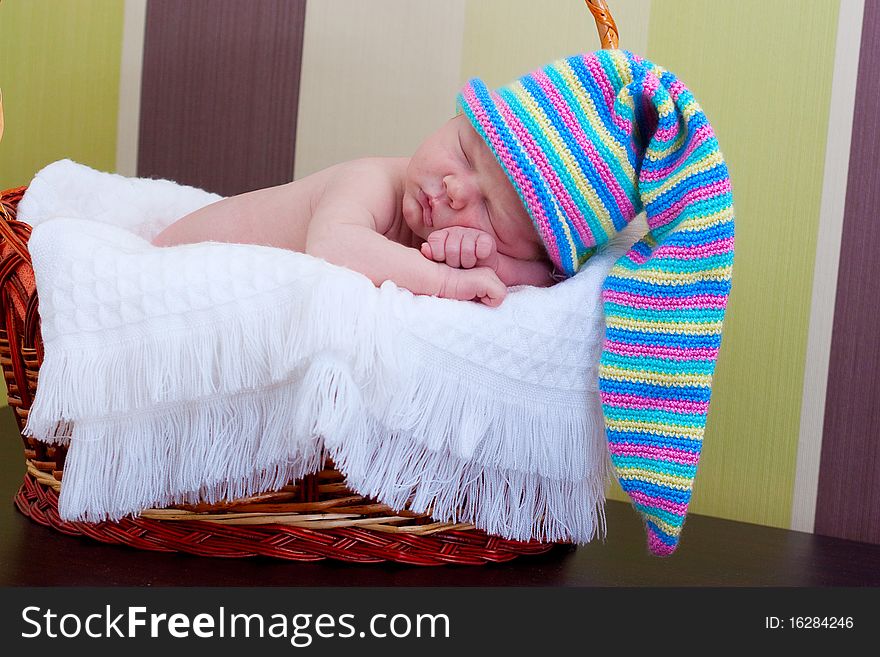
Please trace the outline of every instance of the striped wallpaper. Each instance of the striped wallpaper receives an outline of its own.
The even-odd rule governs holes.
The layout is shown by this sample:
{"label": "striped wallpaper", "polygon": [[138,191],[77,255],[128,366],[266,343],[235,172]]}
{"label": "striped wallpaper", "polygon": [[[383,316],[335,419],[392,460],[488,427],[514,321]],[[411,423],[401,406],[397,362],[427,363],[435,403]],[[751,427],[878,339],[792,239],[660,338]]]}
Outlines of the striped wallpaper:
{"label": "striped wallpaper", "polygon": [[[620,44],[674,71],[696,95],[715,129],[730,170],[737,213],[737,246],[733,284],[691,512],[880,543],[880,415],[880,312],[876,303],[880,267],[869,249],[878,227],[871,211],[879,189],[880,118],[875,100],[880,92],[880,2],[876,0],[741,0],[725,3],[702,0],[608,0],[620,32]],[[404,155],[454,112],[454,92],[472,74],[498,86],[554,58],[600,47],[594,21],[581,0],[256,0],[35,0],[0,2],[0,80],[6,113],[6,135],[0,147],[0,188],[26,183],[41,166],[63,157],[127,175],[163,176],[229,194],[301,177],[336,162],[364,155]]]}

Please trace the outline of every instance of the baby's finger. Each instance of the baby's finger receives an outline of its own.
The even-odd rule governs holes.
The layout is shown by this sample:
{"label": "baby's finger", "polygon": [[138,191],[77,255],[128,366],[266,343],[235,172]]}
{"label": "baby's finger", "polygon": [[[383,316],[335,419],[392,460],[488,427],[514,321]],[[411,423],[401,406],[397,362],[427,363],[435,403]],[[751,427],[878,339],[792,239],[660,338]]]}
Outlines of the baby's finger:
{"label": "baby's finger", "polygon": [[495,246],[494,241],[488,234],[482,233],[476,237],[475,246],[475,254],[478,259],[486,259],[491,256]]}
{"label": "baby's finger", "polygon": [[461,240],[460,259],[462,268],[471,269],[477,264],[476,247],[476,236],[473,232],[469,232],[463,233]]}
{"label": "baby's finger", "polygon": [[507,288],[494,271],[487,268],[481,267],[471,270],[478,277],[477,296],[482,303],[491,307],[497,307],[502,303],[507,294]]}
{"label": "baby's finger", "polygon": [[486,287],[481,295],[479,295],[479,300],[484,304],[491,307],[496,307],[500,305],[506,297],[507,293],[507,289],[504,285],[499,283],[500,284],[491,284]]}
{"label": "baby's finger", "polygon": [[428,237],[427,240],[431,253],[432,259],[438,262],[444,261],[445,257],[446,239],[447,241],[448,232],[444,230],[432,232]]}
{"label": "baby's finger", "polygon": [[500,306],[504,299],[506,294],[506,293],[494,297],[489,295],[481,297],[479,301],[486,305],[490,307],[496,307]]}
{"label": "baby's finger", "polygon": [[433,260],[433,255],[431,247],[428,242],[423,242],[420,248],[421,254],[425,257]]}
{"label": "baby's finger", "polygon": [[455,268],[459,268],[461,265],[461,233],[448,235],[445,241],[445,261],[448,266]]}

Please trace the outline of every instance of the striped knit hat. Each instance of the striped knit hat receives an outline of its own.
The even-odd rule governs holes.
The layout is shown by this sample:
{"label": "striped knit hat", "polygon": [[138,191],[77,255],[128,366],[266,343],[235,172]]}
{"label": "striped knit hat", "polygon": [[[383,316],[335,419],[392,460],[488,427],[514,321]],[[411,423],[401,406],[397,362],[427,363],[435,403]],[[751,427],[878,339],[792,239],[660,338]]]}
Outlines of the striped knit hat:
{"label": "striped knit hat", "polygon": [[607,331],[599,366],[599,385],[611,458],[622,487],[645,520],[649,547],[654,554],[667,555],[675,551],[690,499],[701,448],[725,309],[731,285],[734,244],[734,214],[729,173],[710,123],[691,93],[674,74],[626,50],[608,49],[556,61],[493,92],[479,79],[471,79],[458,96],[457,102],[507,172],[558,270],[569,276],[644,209],[650,231],[616,262],[602,288]]}

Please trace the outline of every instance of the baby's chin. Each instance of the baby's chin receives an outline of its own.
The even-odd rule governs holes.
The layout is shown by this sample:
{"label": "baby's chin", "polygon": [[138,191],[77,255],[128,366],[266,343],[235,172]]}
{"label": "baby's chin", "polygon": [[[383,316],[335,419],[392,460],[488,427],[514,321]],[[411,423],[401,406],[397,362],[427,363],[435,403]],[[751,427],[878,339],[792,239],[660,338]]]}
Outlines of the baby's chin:
{"label": "baby's chin", "polygon": [[404,216],[405,223],[414,235],[424,240],[426,239],[430,233],[430,229],[425,226],[420,222],[417,224],[415,224]]}
{"label": "baby's chin", "polygon": [[422,206],[411,196],[407,193],[403,197],[401,210],[404,222],[413,234],[424,239],[432,230],[423,223]]}
{"label": "baby's chin", "polygon": [[[407,208],[406,197],[404,197],[403,207],[400,210],[403,215],[403,221],[413,234],[424,239],[428,236],[430,229],[422,223],[422,206],[416,204],[414,209],[412,206]],[[412,214],[416,212],[416,217]]]}

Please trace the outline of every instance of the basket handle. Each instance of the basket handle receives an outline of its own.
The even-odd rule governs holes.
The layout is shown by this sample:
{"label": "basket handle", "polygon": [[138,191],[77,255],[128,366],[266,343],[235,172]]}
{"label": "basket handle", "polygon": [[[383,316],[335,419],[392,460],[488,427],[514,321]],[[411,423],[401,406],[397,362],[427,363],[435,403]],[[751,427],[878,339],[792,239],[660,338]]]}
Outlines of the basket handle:
{"label": "basket handle", "polygon": [[605,0],[585,0],[587,7],[593,15],[598,29],[601,45],[603,49],[618,49],[619,36],[616,24],[609,10]]}

